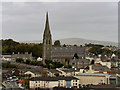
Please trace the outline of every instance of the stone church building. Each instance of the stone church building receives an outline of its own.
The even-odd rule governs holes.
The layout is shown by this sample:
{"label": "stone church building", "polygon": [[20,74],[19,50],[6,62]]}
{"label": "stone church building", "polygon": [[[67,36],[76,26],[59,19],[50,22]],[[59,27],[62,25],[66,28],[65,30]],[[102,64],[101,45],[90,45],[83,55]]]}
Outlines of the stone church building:
{"label": "stone church building", "polygon": [[43,64],[45,64],[45,60],[47,59],[51,59],[56,61],[63,62],[64,63],[66,58],[72,59],[75,53],[78,53],[76,54],[80,57],[78,58],[84,58],[85,57],[84,53],[85,55],[85,48],[84,47],[76,46],[68,46],[64,47],[62,46],[60,47],[52,46],[52,35],[51,35],[49,22],[48,15],[48,11],[46,15],[46,20],[44,32],[43,37]]}

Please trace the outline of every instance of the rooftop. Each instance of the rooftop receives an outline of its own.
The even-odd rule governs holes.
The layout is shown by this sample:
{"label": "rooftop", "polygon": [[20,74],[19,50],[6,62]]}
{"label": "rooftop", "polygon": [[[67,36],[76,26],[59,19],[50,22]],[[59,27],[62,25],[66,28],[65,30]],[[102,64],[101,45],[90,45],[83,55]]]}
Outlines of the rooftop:
{"label": "rooftop", "polygon": [[70,81],[74,79],[75,80],[79,80],[77,78],[73,77],[33,77],[35,78],[31,78],[30,81],[54,81],[63,80]]}

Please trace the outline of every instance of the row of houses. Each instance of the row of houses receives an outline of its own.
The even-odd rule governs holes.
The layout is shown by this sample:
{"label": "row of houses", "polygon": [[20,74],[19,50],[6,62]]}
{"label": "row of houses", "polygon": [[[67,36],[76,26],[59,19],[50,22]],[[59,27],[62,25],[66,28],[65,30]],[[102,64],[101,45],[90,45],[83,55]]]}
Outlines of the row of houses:
{"label": "row of houses", "polygon": [[79,79],[71,76],[72,77],[41,77],[43,78],[37,77],[30,79],[29,84],[31,89],[32,88],[49,88],[58,87],[73,88],[74,87],[75,88],[79,88]]}
{"label": "row of houses", "polygon": [[[42,69],[25,69],[11,70],[13,71],[11,72],[12,74],[12,75],[23,75],[23,74],[26,75],[30,75],[29,83],[29,87],[32,88],[46,88],[61,87],[70,88],[74,87],[75,88],[79,88],[81,84],[82,85],[86,85],[90,84],[97,85],[106,84],[110,84],[110,79],[111,75],[110,75],[106,72],[107,73],[103,73],[96,71],[99,69],[95,70],[95,68],[81,69],[80,70],[76,69],[59,68],[53,69],[49,69],[51,70],[44,68]],[[46,70],[47,74],[44,78],[42,75],[44,70],[45,72]],[[8,74],[10,76],[9,72],[11,71],[6,72],[6,74]],[[5,76],[4,70],[3,72],[3,76]],[[56,73],[60,74],[56,76]],[[13,74],[13,73],[12,72],[13,72],[15,73]],[[28,79],[27,77],[26,79]]]}

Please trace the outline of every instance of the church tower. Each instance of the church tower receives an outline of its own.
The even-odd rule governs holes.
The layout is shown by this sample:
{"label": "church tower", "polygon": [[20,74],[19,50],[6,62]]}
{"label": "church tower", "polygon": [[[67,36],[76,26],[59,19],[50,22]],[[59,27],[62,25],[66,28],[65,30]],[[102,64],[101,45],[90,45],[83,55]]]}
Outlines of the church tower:
{"label": "church tower", "polygon": [[45,60],[48,59],[53,59],[51,58],[52,50],[52,41],[50,29],[49,24],[48,16],[48,12],[47,11],[46,18],[46,22],[43,36],[43,57],[42,55],[43,61],[44,66],[45,64]]}

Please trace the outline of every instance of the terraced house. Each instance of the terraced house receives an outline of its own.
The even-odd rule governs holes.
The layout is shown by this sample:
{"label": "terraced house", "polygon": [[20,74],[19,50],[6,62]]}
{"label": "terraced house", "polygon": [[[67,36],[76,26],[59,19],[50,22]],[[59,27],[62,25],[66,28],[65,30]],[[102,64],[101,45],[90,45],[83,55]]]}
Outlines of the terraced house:
{"label": "terraced house", "polygon": [[60,87],[73,88],[71,87],[78,88],[79,88],[79,79],[78,79],[74,77],[45,77],[39,78],[41,77],[36,77],[31,79],[30,78],[29,84],[31,89],[38,88],[47,88]]}

